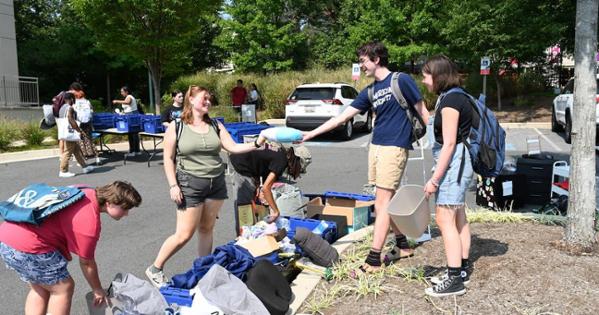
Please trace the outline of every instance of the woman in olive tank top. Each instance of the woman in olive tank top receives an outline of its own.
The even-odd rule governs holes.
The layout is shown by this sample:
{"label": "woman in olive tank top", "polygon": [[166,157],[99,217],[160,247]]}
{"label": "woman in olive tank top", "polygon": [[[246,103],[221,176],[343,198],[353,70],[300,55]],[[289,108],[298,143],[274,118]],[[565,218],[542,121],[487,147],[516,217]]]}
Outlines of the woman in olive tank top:
{"label": "woman in olive tank top", "polygon": [[[184,100],[184,106],[180,122],[172,121],[165,132],[164,143],[164,168],[168,183],[170,197],[177,206],[176,232],[165,240],[153,264],[146,269],[146,274],[152,283],[158,287],[165,285],[169,281],[162,270],[167,260],[186,244],[195,233],[199,233],[198,256],[204,256],[211,254],[213,242],[213,230],[219,210],[227,196],[223,162],[220,156],[221,148],[231,153],[243,153],[251,151],[262,146],[266,139],[260,135],[254,143],[236,144],[222,123],[218,122],[218,129],[208,115],[211,95],[207,89],[192,85],[186,92]],[[177,142],[177,129],[179,129],[179,138]]]}

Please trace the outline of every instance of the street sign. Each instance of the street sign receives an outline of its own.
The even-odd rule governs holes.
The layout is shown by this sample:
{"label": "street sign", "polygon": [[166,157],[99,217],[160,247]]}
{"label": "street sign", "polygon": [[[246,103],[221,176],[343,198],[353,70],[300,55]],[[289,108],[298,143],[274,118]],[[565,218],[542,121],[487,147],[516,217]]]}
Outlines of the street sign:
{"label": "street sign", "polygon": [[481,58],[481,62],[480,73],[482,75],[489,75],[490,73],[490,67],[491,63],[490,58],[485,56]]}
{"label": "street sign", "polygon": [[359,80],[360,76],[360,68],[358,63],[353,63],[352,66],[352,80],[355,81]]}

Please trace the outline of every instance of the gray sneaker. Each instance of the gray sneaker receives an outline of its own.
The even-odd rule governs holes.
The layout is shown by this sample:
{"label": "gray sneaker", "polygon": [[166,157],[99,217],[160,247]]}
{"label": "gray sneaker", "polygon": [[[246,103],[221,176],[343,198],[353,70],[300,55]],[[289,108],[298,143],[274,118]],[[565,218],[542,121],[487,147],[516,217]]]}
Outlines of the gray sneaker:
{"label": "gray sneaker", "polygon": [[158,288],[165,286],[166,286],[170,283],[167,277],[165,276],[163,271],[161,270],[155,273],[151,271],[151,266],[146,269],[145,273],[148,278],[152,284],[153,285]]}

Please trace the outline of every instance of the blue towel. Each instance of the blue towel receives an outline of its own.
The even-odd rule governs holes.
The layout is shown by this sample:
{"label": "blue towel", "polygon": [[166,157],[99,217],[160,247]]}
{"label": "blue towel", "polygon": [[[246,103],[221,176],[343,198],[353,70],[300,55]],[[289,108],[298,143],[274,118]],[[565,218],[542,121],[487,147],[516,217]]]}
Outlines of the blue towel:
{"label": "blue towel", "polygon": [[51,186],[44,184],[31,184],[20,191],[5,201],[0,202],[0,214],[6,221],[15,222],[24,222],[38,225],[48,216],[72,204],[82,198],[85,194],[79,188],[68,186]]}
{"label": "blue towel", "polygon": [[218,264],[226,269],[234,275],[242,280],[244,280],[246,273],[254,264],[254,259],[250,253],[244,248],[230,243],[218,247],[214,250],[213,254],[197,258],[194,262],[192,269],[182,274],[179,274],[172,277],[173,287],[187,289],[191,289],[195,287],[197,283],[210,269],[214,264]]}

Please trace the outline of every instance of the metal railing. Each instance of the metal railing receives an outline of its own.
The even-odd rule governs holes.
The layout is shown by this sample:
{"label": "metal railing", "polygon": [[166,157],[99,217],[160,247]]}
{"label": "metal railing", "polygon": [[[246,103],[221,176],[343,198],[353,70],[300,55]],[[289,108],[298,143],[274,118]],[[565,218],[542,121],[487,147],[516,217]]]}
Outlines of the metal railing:
{"label": "metal railing", "polygon": [[33,106],[39,106],[39,86],[37,77],[14,76],[2,75],[0,78],[0,107],[10,107]]}

